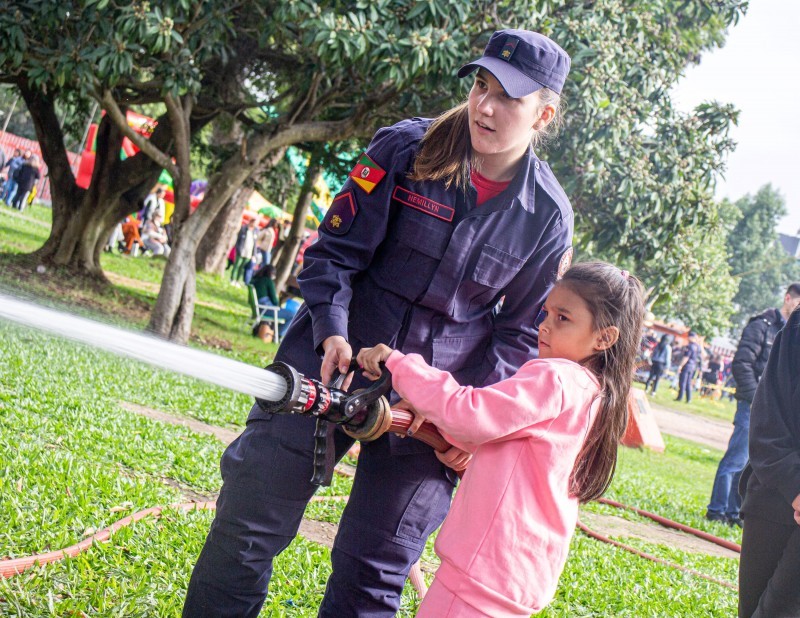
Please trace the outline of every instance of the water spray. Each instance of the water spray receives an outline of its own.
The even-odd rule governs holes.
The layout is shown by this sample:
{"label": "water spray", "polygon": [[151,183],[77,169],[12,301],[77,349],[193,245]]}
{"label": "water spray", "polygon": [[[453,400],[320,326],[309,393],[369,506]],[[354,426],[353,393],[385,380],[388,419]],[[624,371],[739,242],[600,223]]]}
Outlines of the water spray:
{"label": "water spray", "polygon": [[[254,397],[264,411],[273,414],[297,414],[315,416],[318,420],[315,436],[315,463],[312,484],[330,484],[333,468],[333,436],[328,423],[339,424],[348,435],[362,441],[374,440],[390,429],[393,417],[385,396],[391,388],[390,374],[386,372],[369,388],[349,394],[340,388],[344,375],[328,386],[314,379],[307,378],[285,363],[274,363],[263,369],[206,352],[175,344],[151,335],[132,332],[93,320],[47,308],[0,293],[0,318],[97,348]],[[358,368],[352,362],[348,374]]]}

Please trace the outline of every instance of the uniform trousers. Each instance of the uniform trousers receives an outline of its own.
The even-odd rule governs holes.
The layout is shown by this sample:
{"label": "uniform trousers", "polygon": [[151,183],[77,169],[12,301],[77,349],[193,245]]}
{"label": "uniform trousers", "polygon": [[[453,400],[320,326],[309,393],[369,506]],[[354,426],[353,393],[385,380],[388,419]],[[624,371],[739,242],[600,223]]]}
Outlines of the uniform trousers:
{"label": "uniform trousers", "polygon": [[[493,618],[493,614],[488,614],[469,604],[452,592],[435,578],[424,598],[415,618]],[[503,613],[502,618],[529,618],[530,614]]]}
{"label": "uniform trousers", "polygon": [[657,361],[652,361],[651,367],[649,375],[645,384],[645,391],[647,391],[652,379],[653,383],[651,393],[655,394],[660,379],[663,374],[665,367],[665,363]]}
{"label": "uniform trousers", "polygon": [[[306,505],[317,488],[309,482],[312,475],[315,418],[295,415],[275,415],[267,420],[251,420],[242,435],[226,449],[221,462],[223,485],[208,538],[192,574],[183,613],[184,618],[222,617],[257,617],[267,595],[274,557],[286,548],[297,533]],[[374,442],[363,444],[350,497],[341,519],[331,556],[333,569],[318,616],[337,618],[351,616],[394,617],[410,567],[419,559],[428,536],[442,523],[450,504],[454,484],[449,473],[429,449],[400,455],[386,434]],[[335,436],[336,460],[342,457],[354,441],[337,429]]]}
{"label": "uniform trousers", "polygon": [[683,397],[684,392],[686,396],[686,402],[689,403],[691,399],[692,387],[692,381],[696,366],[687,364],[681,370],[679,377],[679,393],[676,400],[681,400]]}
{"label": "uniform trousers", "polygon": [[800,573],[800,524],[781,524],[749,515],[745,511],[744,518],[743,535],[739,574],[739,618],[797,618],[800,614],[800,583],[797,578]]}

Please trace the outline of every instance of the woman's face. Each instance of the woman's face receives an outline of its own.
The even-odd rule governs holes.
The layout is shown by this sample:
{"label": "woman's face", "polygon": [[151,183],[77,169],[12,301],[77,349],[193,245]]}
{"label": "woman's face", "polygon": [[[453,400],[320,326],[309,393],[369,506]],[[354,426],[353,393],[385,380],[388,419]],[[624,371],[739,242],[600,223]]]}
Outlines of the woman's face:
{"label": "woman's face", "polygon": [[523,156],[532,140],[534,129],[542,128],[536,123],[540,120],[539,99],[538,92],[521,98],[511,98],[493,75],[481,69],[477,72],[474,84],[470,92],[468,101],[469,123],[472,147],[475,153],[483,155],[484,159],[494,159],[501,163],[509,164]]}

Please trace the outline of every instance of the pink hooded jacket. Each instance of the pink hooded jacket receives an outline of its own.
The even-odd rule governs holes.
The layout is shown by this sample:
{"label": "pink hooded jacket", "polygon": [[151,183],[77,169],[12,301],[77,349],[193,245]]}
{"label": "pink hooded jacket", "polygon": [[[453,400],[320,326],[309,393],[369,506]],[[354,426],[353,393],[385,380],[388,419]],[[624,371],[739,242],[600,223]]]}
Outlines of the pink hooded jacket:
{"label": "pink hooded jacket", "polygon": [[435,578],[453,594],[491,616],[526,616],[541,610],[553,599],[578,516],[578,500],[569,496],[568,483],[575,462],[599,406],[599,383],[587,369],[567,359],[530,360],[511,378],[484,388],[459,385],[450,374],[428,366],[418,354],[403,355],[395,350],[387,360],[395,390],[444,433],[450,442],[474,454],[434,546],[442,562]]}

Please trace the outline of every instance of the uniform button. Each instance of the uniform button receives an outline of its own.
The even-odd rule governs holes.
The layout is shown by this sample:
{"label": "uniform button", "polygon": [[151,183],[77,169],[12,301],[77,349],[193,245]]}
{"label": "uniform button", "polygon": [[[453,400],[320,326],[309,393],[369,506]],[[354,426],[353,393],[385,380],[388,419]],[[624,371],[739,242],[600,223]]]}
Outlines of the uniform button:
{"label": "uniform button", "polygon": [[538,161],[536,162],[535,163],[535,169],[537,169],[538,170],[540,166]]}

